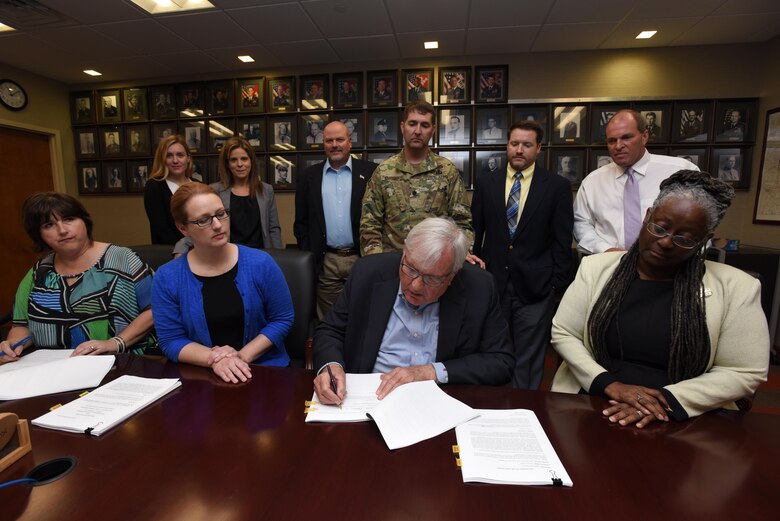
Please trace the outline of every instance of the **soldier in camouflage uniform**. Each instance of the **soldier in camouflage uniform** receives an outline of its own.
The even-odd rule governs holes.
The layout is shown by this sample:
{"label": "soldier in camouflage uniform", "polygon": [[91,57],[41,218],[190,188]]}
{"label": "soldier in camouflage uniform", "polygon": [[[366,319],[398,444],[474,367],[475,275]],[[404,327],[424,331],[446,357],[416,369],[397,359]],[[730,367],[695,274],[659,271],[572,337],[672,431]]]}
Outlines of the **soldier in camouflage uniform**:
{"label": "soldier in camouflage uniform", "polygon": [[453,163],[429,150],[428,143],[435,130],[435,114],[433,106],[423,100],[408,104],[402,117],[401,128],[405,144],[401,152],[383,162],[377,169],[366,187],[360,224],[360,243],[362,255],[366,255],[402,249],[408,232],[417,224],[428,217],[450,217],[466,234],[470,244],[474,241],[470,210],[461,176]]}

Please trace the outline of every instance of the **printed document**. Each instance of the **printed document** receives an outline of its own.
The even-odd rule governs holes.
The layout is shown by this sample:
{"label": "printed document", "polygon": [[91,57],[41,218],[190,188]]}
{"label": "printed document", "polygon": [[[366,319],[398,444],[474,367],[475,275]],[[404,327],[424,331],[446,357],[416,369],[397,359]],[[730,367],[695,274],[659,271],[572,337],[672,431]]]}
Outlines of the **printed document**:
{"label": "printed document", "polygon": [[39,350],[22,357],[17,361],[0,365],[0,400],[20,399],[49,394],[97,387],[114,364],[115,355],[83,356],[71,357],[72,350],[66,349]]}

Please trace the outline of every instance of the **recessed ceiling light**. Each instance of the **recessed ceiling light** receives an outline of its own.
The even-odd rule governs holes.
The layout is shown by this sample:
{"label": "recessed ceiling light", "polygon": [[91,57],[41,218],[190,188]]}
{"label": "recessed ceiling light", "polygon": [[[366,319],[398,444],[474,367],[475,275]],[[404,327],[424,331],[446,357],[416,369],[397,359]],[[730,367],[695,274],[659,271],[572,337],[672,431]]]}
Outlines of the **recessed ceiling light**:
{"label": "recessed ceiling light", "polygon": [[424,42],[424,48],[427,49],[437,49],[438,47],[438,41],[427,41],[429,42]]}
{"label": "recessed ceiling light", "polygon": [[255,61],[251,56],[247,55],[242,55],[237,57],[241,62],[247,63],[251,63]]}
{"label": "recessed ceiling light", "polygon": [[657,32],[656,30],[650,30],[648,31],[643,31],[639,33],[636,37],[636,39],[648,39],[654,36]]}
{"label": "recessed ceiling light", "polygon": [[15,30],[14,28],[9,26],[2,23],[0,23],[0,32],[14,31]]}
{"label": "recessed ceiling light", "polygon": [[151,14],[157,14],[205,9],[214,9],[214,5],[206,0],[132,0],[132,2]]}
{"label": "recessed ceiling light", "polygon": [[89,75],[92,76],[100,76],[103,74],[95,70],[89,69],[83,71],[84,73]]}

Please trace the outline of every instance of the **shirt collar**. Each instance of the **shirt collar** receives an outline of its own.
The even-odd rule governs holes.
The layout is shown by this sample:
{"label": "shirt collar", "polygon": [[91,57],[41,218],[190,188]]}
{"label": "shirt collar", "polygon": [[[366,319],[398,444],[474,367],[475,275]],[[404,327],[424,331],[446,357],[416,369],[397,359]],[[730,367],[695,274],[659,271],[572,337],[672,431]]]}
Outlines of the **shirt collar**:
{"label": "shirt collar", "polygon": [[[635,173],[644,176],[646,172],[651,159],[652,155],[646,148],[644,154],[635,164],[634,163],[631,167]],[[620,171],[618,177],[624,174],[627,167]]]}
{"label": "shirt collar", "polygon": [[[535,170],[535,162],[530,165],[530,166],[523,170],[521,172],[523,179],[531,179]],[[512,168],[511,164],[507,164],[507,179],[513,180],[516,170]]]}
{"label": "shirt collar", "polygon": [[[337,173],[341,169],[336,169],[332,167],[328,159],[326,159],[324,166],[324,173],[328,173],[330,171]],[[351,174],[352,170],[352,157],[350,153],[347,163],[340,168],[346,168]]]}

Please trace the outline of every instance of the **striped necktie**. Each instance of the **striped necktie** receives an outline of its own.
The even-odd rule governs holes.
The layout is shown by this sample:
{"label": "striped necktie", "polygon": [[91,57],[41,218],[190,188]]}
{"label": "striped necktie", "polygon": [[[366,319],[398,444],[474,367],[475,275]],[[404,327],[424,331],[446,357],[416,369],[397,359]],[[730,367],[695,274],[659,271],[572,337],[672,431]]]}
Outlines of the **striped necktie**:
{"label": "striped necktie", "polygon": [[510,238],[513,237],[517,227],[520,196],[521,187],[520,182],[522,175],[521,171],[514,174],[514,181],[507,200],[506,211],[507,221]]}
{"label": "striped necktie", "polygon": [[624,188],[624,245],[625,249],[630,249],[633,244],[638,238],[641,227],[642,220],[639,188],[637,178],[636,180],[633,168],[629,167],[625,170],[626,180]]}

